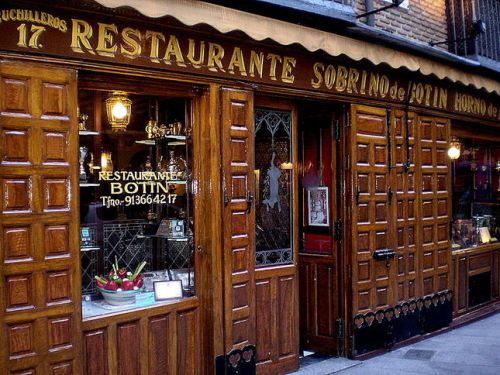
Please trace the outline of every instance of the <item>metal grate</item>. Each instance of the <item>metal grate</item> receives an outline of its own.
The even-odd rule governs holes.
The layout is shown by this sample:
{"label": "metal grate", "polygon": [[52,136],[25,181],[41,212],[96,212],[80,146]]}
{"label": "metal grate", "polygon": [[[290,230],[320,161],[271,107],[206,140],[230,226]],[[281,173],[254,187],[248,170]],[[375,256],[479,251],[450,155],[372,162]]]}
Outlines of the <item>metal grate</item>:
{"label": "metal grate", "polygon": [[151,239],[144,236],[144,224],[136,222],[121,223],[104,224],[103,228],[104,258],[104,263],[105,273],[111,270],[111,265],[115,260],[115,256],[121,267],[126,267],[130,269],[135,269],[139,263],[145,260],[147,263],[143,271],[149,271],[152,264],[152,248]]}
{"label": "metal grate", "polygon": [[185,237],[187,238],[177,239],[170,238],[166,240],[165,252],[164,256],[166,263],[166,269],[177,269],[190,268],[191,264],[193,244],[193,237]]}
{"label": "metal grate", "polygon": [[98,253],[99,250],[89,250],[85,251],[81,251],[81,263],[82,285],[82,295],[91,295],[97,293],[96,286],[94,282],[94,276],[97,275]]}

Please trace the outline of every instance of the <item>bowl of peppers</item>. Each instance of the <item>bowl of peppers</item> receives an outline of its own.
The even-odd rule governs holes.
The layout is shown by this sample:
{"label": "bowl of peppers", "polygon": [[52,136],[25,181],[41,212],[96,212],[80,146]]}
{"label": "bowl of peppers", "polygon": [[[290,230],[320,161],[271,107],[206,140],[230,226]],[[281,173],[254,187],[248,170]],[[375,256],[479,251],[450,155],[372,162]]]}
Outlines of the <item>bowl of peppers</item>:
{"label": "bowl of peppers", "polygon": [[143,290],[144,282],[143,275],[140,273],[146,264],[145,260],[139,264],[134,272],[132,272],[125,267],[119,267],[117,260],[115,258],[115,263],[112,264],[112,270],[105,276],[95,276],[98,289],[107,303],[111,305],[118,306],[134,304],[136,300],[136,295]]}

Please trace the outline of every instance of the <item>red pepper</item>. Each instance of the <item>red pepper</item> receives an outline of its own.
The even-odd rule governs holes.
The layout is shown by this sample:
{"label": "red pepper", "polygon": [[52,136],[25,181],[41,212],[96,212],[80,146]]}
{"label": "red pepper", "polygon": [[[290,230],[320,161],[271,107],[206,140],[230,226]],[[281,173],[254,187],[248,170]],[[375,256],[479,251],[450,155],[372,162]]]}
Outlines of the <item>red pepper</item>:
{"label": "red pepper", "polygon": [[101,288],[105,288],[105,287],[108,282],[106,279],[98,276],[95,276],[96,282],[98,287]]}
{"label": "red pepper", "polygon": [[139,275],[134,281],[134,286],[139,287],[137,288],[141,288],[143,286],[144,282],[142,276],[143,275]]}
{"label": "red pepper", "polygon": [[120,268],[117,273],[119,277],[123,279],[127,277],[127,272],[129,271],[125,268]]}
{"label": "red pepper", "polygon": [[129,280],[124,280],[126,281],[123,281],[121,286],[123,290],[133,290],[134,286],[134,284],[133,282]]}
{"label": "red pepper", "polygon": [[118,283],[116,281],[112,280],[105,285],[105,289],[113,291],[116,291],[118,288]]}

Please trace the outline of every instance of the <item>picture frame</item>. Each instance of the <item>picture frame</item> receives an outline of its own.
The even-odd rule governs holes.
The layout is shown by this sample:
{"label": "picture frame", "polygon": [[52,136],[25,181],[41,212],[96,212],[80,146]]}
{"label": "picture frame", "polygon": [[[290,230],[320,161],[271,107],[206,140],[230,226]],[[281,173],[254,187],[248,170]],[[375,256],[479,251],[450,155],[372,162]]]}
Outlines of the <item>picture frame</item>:
{"label": "picture frame", "polygon": [[312,188],[307,188],[307,224],[310,226],[314,226],[327,227],[330,225],[329,208],[329,200],[328,187],[316,187]]}
{"label": "picture frame", "polygon": [[183,296],[182,281],[178,280],[166,280],[162,281],[153,281],[153,288],[155,301],[159,301],[166,300],[182,298]]}

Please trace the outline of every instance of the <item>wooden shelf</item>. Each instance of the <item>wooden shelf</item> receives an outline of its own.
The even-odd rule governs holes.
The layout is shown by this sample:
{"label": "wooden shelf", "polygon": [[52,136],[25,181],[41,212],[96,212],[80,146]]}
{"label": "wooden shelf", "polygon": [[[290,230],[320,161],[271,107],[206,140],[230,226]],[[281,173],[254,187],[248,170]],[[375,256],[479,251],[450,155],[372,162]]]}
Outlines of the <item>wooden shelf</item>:
{"label": "wooden shelf", "polygon": [[472,247],[454,250],[452,250],[452,255],[467,255],[491,250],[500,249],[500,241],[496,242],[487,244],[483,244],[476,247]]}
{"label": "wooden shelf", "polygon": [[84,252],[89,251],[97,251],[102,249],[99,247],[82,247],[81,246],[80,251]]}
{"label": "wooden shelf", "polygon": [[95,136],[99,134],[97,131],[83,130],[79,130],[79,135],[84,136]]}

